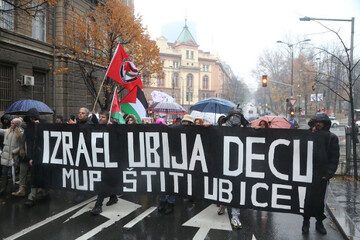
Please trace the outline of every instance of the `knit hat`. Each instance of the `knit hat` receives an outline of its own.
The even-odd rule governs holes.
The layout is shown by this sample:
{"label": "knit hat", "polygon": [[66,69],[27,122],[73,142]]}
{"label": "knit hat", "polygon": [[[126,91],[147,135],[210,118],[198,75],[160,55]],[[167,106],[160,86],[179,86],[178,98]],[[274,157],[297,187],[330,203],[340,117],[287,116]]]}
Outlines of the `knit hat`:
{"label": "knit hat", "polygon": [[10,122],[14,123],[16,127],[20,127],[22,124],[22,119],[20,118],[15,118]]}
{"label": "knit hat", "polygon": [[182,120],[182,122],[187,121],[193,123],[194,123],[193,119],[191,115],[186,114],[186,116],[185,114]]}

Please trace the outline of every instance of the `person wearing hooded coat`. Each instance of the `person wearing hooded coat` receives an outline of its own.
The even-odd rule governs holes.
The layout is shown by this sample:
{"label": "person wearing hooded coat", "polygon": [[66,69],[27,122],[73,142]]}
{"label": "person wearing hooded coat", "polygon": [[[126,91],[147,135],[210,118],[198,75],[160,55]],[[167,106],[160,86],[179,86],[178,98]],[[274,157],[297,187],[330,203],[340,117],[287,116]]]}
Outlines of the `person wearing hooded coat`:
{"label": "person wearing hooded coat", "polygon": [[326,217],[324,214],[324,210],[326,198],[326,192],[329,179],[333,177],[338,165],[339,159],[339,144],[338,137],[333,133],[329,131],[331,125],[331,121],[325,113],[321,112],[311,118],[308,124],[310,126],[310,130],[315,134],[322,132],[324,136],[318,137],[322,141],[326,141],[323,145],[319,145],[320,148],[314,149],[314,168],[312,185],[307,189],[304,208],[302,232],[304,233],[308,233],[310,225],[310,217],[315,217],[317,221],[315,225],[316,230],[321,234],[325,235],[327,232],[322,222]]}
{"label": "person wearing hooded coat", "polygon": [[[226,117],[220,117],[218,120],[218,125],[220,126],[235,127],[248,127],[249,123],[245,118],[242,112],[242,110],[238,104],[237,106],[231,109]],[[236,229],[241,229],[242,225],[239,219],[240,213],[240,209],[232,207],[231,210],[231,217],[232,215],[231,221],[231,225]],[[225,206],[221,205],[220,206],[217,211],[218,215],[221,215],[225,213]]]}
{"label": "person wearing hooded coat", "polygon": [[[40,118],[40,115],[36,108],[32,108],[27,111],[24,120],[26,123],[26,127],[24,133],[24,144],[23,146],[25,151],[25,155],[24,160],[29,162],[30,168],[33,164],[33,161],[35,157],[35,151],[36,149],[35,142],[36,124],[43,122]],[[36,188],[32,186],[30,194],[29,193],[28,198],[25,202],[24,205],[31,207],[35,205],[37,201],[46,198],[48,195],[48,190],[41,188]],[[25,170],[27,174],[27,169],[23,169],[23,175]],[[22,171],[20,168],[20,176]],[[20,178],[21,180],[21,175]]]}
{"label": "person wearing hooded coat", "polygon": [[[2,128],[0,129],[8,129],[10,127],[11,121],[13,118],[12,116],[8,114],[4,114],[1,118]],[[4,146],[3,140],[4,142],[4,136],[0,135],[0,152],[1,152]],[[0,165],[0,176],[2,172],[2,165]],[[1,155],[0,157],[1,159]]]}

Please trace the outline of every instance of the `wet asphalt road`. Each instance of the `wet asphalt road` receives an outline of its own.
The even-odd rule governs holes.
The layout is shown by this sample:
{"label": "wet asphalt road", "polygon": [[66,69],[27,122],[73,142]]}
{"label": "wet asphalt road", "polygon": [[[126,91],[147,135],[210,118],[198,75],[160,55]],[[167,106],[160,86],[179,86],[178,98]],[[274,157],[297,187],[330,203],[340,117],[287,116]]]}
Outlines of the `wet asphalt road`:
{"label": "wet asphalt road", "polygon": [[216,206],[203,202],[192,202],[186,199],[176,198],[175,212],[169,215],[159,214],[156,209],[157,197],[150,195],[125,195],[120,197],[118,203],[109,207],[103,206],[103,215],[93,216],[89,213],[94,203],[94,198],[79,204],[73,203],[74,193],[56,190],[50,192],[50,200],[43,201],[31,208],[24,206],[24,198],[15,198],[8,195],[1,198],[0,215],[0,239],[37,239],[52,240],[67,239],[141,239],[154,240],[159,239],[163,240],[172,239],[239,239],[317,239],[338,240],[343,238],[331,219],[327,218],[324,222],[328,232],[327,236],[322,236],[315,231],[315,223],[312,218],[309,234],[305,235],[301,233],[302,217],[294,214],[274,213],[252,210],[241,210],[241,221],[244,229],[232,231],[228,216],[217,216],[216,211]]}

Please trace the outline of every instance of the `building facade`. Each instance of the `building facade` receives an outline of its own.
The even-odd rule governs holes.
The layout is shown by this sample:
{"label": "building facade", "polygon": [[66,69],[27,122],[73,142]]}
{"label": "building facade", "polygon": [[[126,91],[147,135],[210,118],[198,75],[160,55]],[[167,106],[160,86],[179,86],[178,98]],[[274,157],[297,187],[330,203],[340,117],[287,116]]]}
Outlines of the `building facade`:
{"label": "building facade", "polygon": [[215,56],[200,49],[185,22],[185,26],[177,39],[174,43],[169,43],[166,38],[162,36],[156,39],[157,45],[160,50],[160,57],[163,64],[163,70],[162,74],[155,76],[151,76],[151,78],[143,77],[144,85],[144,91],[148,99],[152,99],[150,93],[155,90],[159,90],[164,92],[175,98],[176,102],[188,108],[195,103],[203,99],[217,97],[224,97],[224,85],[231,77],[232,72]]}
{"label": "building facade", "polygon": [[[54,39],[60,39],[63,37],[65,21],[69,16],[68,9],[76,8],[79,13],[86,13],[99,2],[97,0],[77,0],[73,1],[65,0],[58,0],[55,6],[50,6],[45,4],[36,9],[36,15],[32,15],[26,14],[20,9],[13,8],[12,5],[2,0],[0,0],[0,115],[14,102],[23,99],[32,99],[42,101],[59,114],[63,114],[66,117],[78,112],[79,107],[85,106],[91,109],[95,101],[86,88],[79,69],[75,63],[67,62],[68,72],[61,74],[53,74],[53,66],[58,67],[65,62],[58,60],[55,49]],[[122,3],[134,8],[134,0],[123,0]],[[103,77],[99,75],[99,80]]]}

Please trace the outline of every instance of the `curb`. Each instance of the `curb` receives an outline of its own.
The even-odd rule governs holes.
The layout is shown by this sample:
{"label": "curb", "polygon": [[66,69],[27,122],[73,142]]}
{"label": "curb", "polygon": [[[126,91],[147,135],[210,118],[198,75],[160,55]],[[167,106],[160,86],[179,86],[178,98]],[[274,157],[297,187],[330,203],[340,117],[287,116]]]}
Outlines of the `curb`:
{"label": "curb", "polygon": [[327,202],[326,208],[332,218],[339,229],[344,238],[344,239],[351,240],[359,240],[360,238],[360,232],[357,228],[355,223],[353,221],[348,215],[345,209],[342,207],[340,205],[333,194],[330,186],[328,186],[329,188]]}

